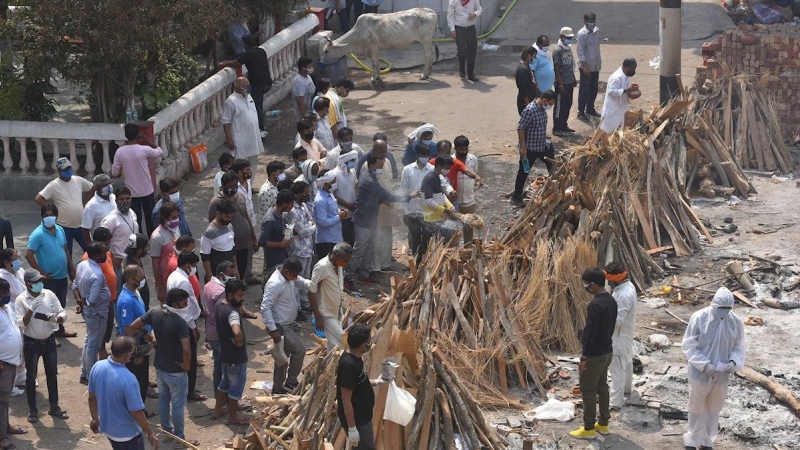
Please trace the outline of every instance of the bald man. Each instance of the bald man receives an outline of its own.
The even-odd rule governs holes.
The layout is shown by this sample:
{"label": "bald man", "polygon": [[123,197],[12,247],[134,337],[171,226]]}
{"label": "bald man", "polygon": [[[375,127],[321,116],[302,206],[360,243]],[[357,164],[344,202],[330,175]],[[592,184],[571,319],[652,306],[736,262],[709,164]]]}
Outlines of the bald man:
{"label": "bald man", "polygon": [[234,91],[225,101],[221,122],[226,136],[226,145],[236,159],[247,159],[251,164],[251,171],[257,174],[258,155],[264,151],[259,124],[257,108],[253,99],[250,95],[250,84],[247,78],[239,77],[234,81]]}
{"label": "bald man", "polygon": [[397,179],[399,175],[394,157],[391,152],[388,151],[388,144],[385,138],[385,136],[380,133],[373,138],[373,145],[371,151],[366,153],[359,158],[356,170],[357,177],[361,175],[363,169],[362,168],[369,156],[374,153],[378,156],[384,156],[391,166],[392,174],[392,179]]}

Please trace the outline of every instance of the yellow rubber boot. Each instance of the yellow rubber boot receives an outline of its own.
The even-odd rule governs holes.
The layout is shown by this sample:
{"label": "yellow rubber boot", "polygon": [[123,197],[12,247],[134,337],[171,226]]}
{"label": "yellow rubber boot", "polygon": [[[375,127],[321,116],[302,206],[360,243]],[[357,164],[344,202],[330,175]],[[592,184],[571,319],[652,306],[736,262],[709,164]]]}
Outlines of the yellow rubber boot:
{"label": "yellow rubber boot", "polygon": [[610,432],[609,426],[607,425],[604,426],[597,423],[595,425],[595,431],[603,435],[608,435]]}
{"label": "yellow rubber boot", "polygon": [[596,430],[587,430],[586,431],[584,427],[580,427],[579,429],[569,432],[569,435],[577,439],[585,439],[589,440],[596,439]]}

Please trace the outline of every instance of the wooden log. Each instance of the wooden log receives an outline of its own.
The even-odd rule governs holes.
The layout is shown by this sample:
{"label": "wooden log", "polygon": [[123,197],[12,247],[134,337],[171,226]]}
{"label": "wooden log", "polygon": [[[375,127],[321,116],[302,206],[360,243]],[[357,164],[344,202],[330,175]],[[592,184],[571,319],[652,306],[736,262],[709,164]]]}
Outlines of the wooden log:
{"label": "wooden log", "polygon": [[442,389],[437,388],[435,392],[435,398],[442,417],[441,416],[443,429],[442,427],[441,437],[446,449],[451,449],[454,444],[454,438],[453,419],[449,404]]}
{"label": "wooden log", "polygon": [[455,409],[455,414],[459,417],[458,422],[463,430],[462,439],[466,439],[470,443],[469,448],[480,448],[480,441],[470,418],[470,413],[461,396],[455,386],[452,379],[445,369],[443,365],[440,361],[433,359],[433,366],[446,389],[448,396],[451,400]]}
{"label": "wooden log", "polygon": [[737,260],[729,261],[725,266],[725,270],[730,274],[735,276],[737,280],[745,291],[752,291],[754,288],[752,281],[749,276],[744,270],[742,262]]}
{"label": "wooden log", "polygon": [[800,419],[800,403],[791,390],[787,388],[779,383],[772,380],[748,366],[747,366],[736,372],[737,376],[744,378],[763,387],[773,394],[777,400],[786,406]]}
{"label": "wooden log", "polygon": [[751,302],[745,295],[738,291],[733,291],[732,293],[736,299],[749,306],[752,308],[759,309],[757,305]]}

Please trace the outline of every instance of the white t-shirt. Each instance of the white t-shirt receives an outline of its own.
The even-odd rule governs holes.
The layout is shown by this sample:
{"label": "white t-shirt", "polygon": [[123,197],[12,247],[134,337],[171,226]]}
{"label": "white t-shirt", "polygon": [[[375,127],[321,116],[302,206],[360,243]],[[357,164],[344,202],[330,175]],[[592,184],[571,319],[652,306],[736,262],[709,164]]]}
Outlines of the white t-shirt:
{"label": "white t-shirt", "polygon": [[[355,169],[350,169],[338,167],[334,170],[336,173],[336,187],[337,189],[336,194],[343,200],[349,203],[355,204],[357,199],[356,194],[356,186],[357,178],[355,173]],[[347,218],[352,217],[352,211],[348,211]],[[366,164],[364,166],[366,169]]]}
{"label": "white t-shirt", "polygon": [[[292,82],[291,94],[293,98],[300,97],[304,97],[304,101],[306,108],[306,112],[311,112],[313,111],[311,103],[315,94],[316,89],[313,81],[310,76],[304,76],[297,74]],[[295,118],[298,122],[302,119],[300,109],[295,107]]]}
{"label": "white t-shirt", "polygon": [[126,256],[124,251],[127,246],[128,240],[131,234],[137,234],[139,230],[137,219],[137,215],[130,209],[126,215],[122,215],[116,207],[112,212],[107,215],[101,222],[101,226],[108,229],[112,234],[109,249],[115,258],[123,258]]}
{"label": "white t-shirt", "polygon": [[112,211],[116,208],[114,193],[109,196],[109,200],[105,200],[96,193],[93,198],[89,200],[85,206],[81,223],[81,227],[92,232],[99,227],[103,219]]}
{"label": "white t-shirt", "polygon": [[[475,184],[475,180],[471,178],[463,173],[459,173],[458,176],[457,200],[460,208],[461,206],[468,207],[474,205],[476,202],[474,191]],[[471,153],[468,153],[465,163],[466,168],[472,172],[477,174],[477,168],[478,160],[476,156]],[[455,159],[455,153],[452,157]]]}
{"label": "white t-shirt", "polygon": [[60,178],[56,178],[49,183],[38,193],[49,202],[54,204],[58,209],[57,223],[63,227],[68,228],[79,228],[81,225],[84,207],[83,200],[83,193],[91,190],[93,186],[91,182],[79,176],[73,175],[69,181],[64,181]]}
{"label": "white t-shirt", "polygon": [[258,115],[252,97],[248,94],[246,98],[235,92],[226,99],[221,120],[222,125],[231,124],[235,148],[233,155],[237,158],[246,159],[264,152],[263,144],[258,123]]}

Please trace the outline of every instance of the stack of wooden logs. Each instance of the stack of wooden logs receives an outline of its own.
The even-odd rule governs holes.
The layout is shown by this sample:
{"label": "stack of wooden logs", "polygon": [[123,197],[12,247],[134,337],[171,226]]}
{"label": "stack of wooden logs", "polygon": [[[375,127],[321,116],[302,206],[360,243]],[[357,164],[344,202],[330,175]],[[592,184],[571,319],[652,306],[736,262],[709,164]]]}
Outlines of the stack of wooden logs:
{"label": "stack of wooden logs", "polygon": [[[516,290],[513,275],[505,271],[514,264],[503,267],[491,263],[505,253],[499,242],[485,249],[480,243],[469,249],[452,248],[440,243],[433,244],[418,268],[410,259],[411,275],[402,280],[397,276],[392,283],[392,292],[372,308],[355,313],[347,311],[344,321],[367,322],[374,330],[373,349],[364,356],[369,378],[381,375],[382,363],[389,356],[399,364],[395,376],[396,385],[411,392],[417,400],[415,416],[406,427],[382,419],[388,392],[387,384],[377,388],[373,419],[377,450],[454,448],[457,439],[463,449],[506,448],[503,440],[485,420],[480,408],[495,407],[521,407],[515,398],[508,396],[508,389],[515,386],[530,387],[545,393],[547,382],[547,358],[513,308],[510,293]],[[341,351],[327,352],[320,346],[313,361],[303,370],[302,383],[291,397],[258,397],[267,406],[254,428],[264,448],[279,439],[294,440],[292,449],[345,449],[346,434],[336,415],[336,369]]]}
{"label": "stack of wooden logs", "polygon": [[[757,82],[750,82],[752,77],[726,75],[714,82],[708,81],[699,88],[695,109],[698,120],[694,123],[700,127],[717,130],[717,134],[709,144],[722,154],[719,147],[725,148],[740,167],[747,169],[756,169],[760,171],[779,171],[790,174],[794,169],[793,159],[786,141],[787,136],[781,126],[777,105],[767,88],[771,76],[763,75]],[[691,146],[702,152],[706,147],[696,146],[697,140]]]}

